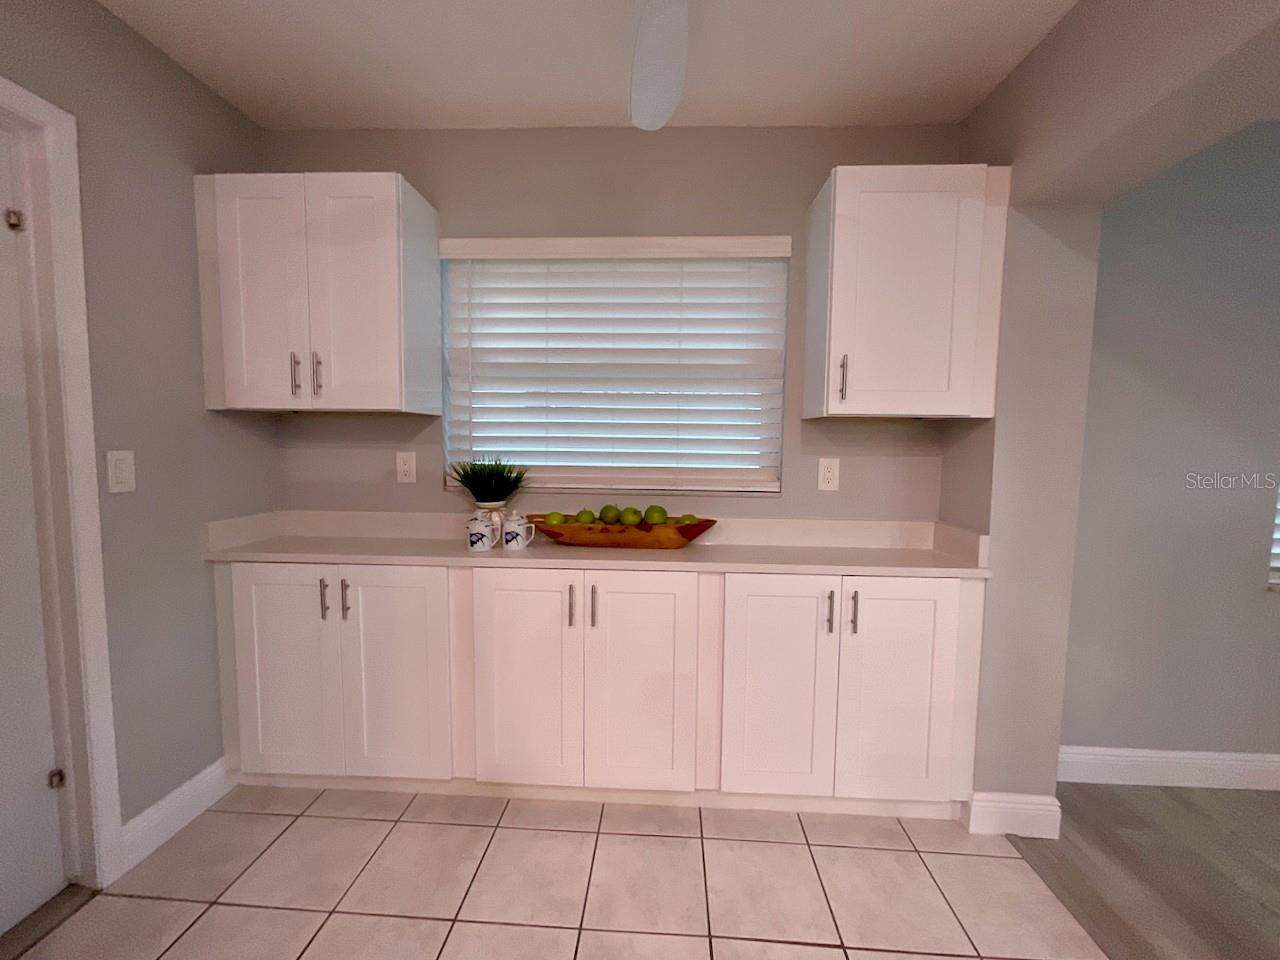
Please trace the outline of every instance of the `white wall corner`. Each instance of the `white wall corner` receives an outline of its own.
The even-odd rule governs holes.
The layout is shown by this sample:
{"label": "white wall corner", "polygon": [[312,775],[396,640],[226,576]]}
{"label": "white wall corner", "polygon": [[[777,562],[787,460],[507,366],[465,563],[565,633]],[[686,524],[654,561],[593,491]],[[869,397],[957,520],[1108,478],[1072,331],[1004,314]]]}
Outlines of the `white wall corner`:
{"label": "white wall corner", "polygon": [[128,821],[121,828],[119,846],[102,869],[99,882],[105,888],[148,856],[222,796],[236,783],[236,777],[226,758],[221,757],[156,803]]}
{"label": "white wall corner", "polygon": [[1264,754],[1161,750],[1075,746],[1061,746],[1059,756],[1059,780],[1069,782],[1138,785],[1280,790],[1280,754]]}
{"label": "white wall corner", "polygon": [[968,808],[968,829],[971,834],[1010,834],[1031,838],[1058,839],[1060,835],[1061,811],[1057,797],[1050,795],[975,792]]}

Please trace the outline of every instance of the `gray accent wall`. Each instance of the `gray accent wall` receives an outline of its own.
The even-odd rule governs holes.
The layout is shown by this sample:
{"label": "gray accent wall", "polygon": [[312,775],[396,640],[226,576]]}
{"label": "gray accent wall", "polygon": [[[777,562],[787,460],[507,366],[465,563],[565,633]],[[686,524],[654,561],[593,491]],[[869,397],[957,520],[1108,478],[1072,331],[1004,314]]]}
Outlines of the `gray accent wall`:
{"label": "gray accent wall", "polygon": [[[92,0],[4,0],[0,13],[0,74],[76,116],[78,124],[91,368],[98,459],[111,673],[123,816],[134,817],[222,755],[212,576],[201,558],[203,521],[261,511],[283,504],[275,419],[262,415],[206,413],[203,407],[192,175],[258,167],[259,129]],[[139,489],[132,494],[106,495],[103,452],[115,448],[135,449]]]}
{"label": "gray accent wall", "polygon": [[1182,750],[1280,753],[1280,594],[1265,589],[1276,490],[1189,484],[1187,475],[1280,473],[1280,122],[1254,126],[1188,160],[1108,206],[1104,215],[1070,634],[1063,742],[1072,745]]}
{"label": "gray accent wall", "polygon": [[[267,131],[267,162],[277,171],[393,169],[403,173],[438,209],[445,237],[786,234],[793,237],[781,496],[672,496],[664,494],[523,493],[518,504],[525,509],[597,507],[607,499],[630,499],[640,506],[659,500],[677,511],[716,515],[931,520],[937,519],[948,436],[965,425],[923,420],[799,420],[803,343],[805,220],[808,207],[835,164],[957,162],[960,130],[955,126],[858,129],[824,128],[669,128],[652,134],[629,129],[548,129],[477,131]],[[461,494],[444,490],[441,420],[403,415],[296,414],[284,418],[281,429],[288,504],[298,509],[461,510],[469,505]],[[839,456],[841,461],[840,491],[819,493],[815,487],[818,456]],[[395,450],[416,451],[418,483],[397,485],[393,468]]]}

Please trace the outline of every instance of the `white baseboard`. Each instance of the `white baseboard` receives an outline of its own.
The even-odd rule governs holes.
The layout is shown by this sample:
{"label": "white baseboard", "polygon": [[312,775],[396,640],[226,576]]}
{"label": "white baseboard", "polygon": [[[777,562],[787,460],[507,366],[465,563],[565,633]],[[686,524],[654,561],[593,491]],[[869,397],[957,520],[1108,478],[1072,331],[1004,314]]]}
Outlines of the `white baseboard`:
{"label": "white baseboard", "polygon": [[112,858],[108,875],[99,878],[104,887],[117,879],[149,855],[229,790],[237,780],[225,758],[220,758],[150,807],[125,823],[121,831],[120,847]]}
{"label": "white baseboard", "polygon": [[1164,786],[1206,787],[1280,790],[1280,754],[1260,754],[1068,746],[1062,746],[1059,755],[1059,781]]}
{"label": "white baseboard", "polygon": [[1056,839],[1060,836],[1061,813],[1058,799],[1051,795],[1016,794],[1012,793],[975,793],[969,805],[968,820],[969,832],[977,834],[1010,834],[1032,838]]}

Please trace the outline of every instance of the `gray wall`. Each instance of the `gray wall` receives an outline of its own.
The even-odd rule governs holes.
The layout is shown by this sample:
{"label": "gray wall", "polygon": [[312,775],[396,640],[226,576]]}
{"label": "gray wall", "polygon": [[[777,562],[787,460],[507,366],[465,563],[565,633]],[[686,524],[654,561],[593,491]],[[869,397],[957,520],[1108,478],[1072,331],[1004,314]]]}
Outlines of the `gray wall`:
{"label": "gray wall", "polygon": [[75,115],[78,123],[93,398],[100,471],[105,449],[136,449],[139,490],[128,495],[107,495],[100,481],[110,655],[122,806],[126,818],[138,813],[222,755],[212,585],[208,568],[200,558],[203,520],[254,512],[279,505],[280,467],[273,420],[260,415],[216,415],[203,411],[192,184],[193,173],[255,168],[260,146],[257,128],[91,0],[4,0],[0,28],[0,74]]}
{"label": "gray wall", "polygon": [[1103,228],[1069,652],[1063,743],[1095,746],[1280,753],[1280,594],[1265,590],[1275,491],[1187,489],[1186,474],[1280,472],[1280,163],[1280,123],[1251,127],[1108,206]]}
{"label": "gray wall", "polygon": [[[714,514],[932,520],[938,516],[943,455],[953,424],[919,421],[800,421],[799,414],[802,371],[805,213],[832,167],[844,163],[956,162],[960,130],[954,126],[864,129],[777,128],[753,129],[674,128],[652,133],[623,129],[464,131],[351,131],[267,132],[267,161],[274,170],[390,169],[400,171],[438,208],[445,236],[784,234],[793,236],[783,461],[782,497],[660,497],[678,510]],[[440,420],[413,416],[304,414],[285,417],[281,435],[285,448],[286,498],[291,507],[318,509],[455,510],[467,506],[461,494],[444,491]],[[600,495],[529,493],[520,498],[525,510],[599,504]],[[821,494],[816,489],[816,457],[841,456],[841,491]],[[417,451],[418,484],[397,485],[392,473],[395,450]],[[633,499],[651,502],[658,494],[638,494]]]}

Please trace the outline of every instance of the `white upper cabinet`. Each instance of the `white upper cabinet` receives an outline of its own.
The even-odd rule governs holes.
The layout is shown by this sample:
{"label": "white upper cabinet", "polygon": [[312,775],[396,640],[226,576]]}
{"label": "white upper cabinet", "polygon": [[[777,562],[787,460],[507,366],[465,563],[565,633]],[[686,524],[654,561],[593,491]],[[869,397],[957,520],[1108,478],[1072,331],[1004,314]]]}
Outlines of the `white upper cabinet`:
{"label": "white upper cabinet", "polygon": [[806,355],[804,393],[804,417],[860,416],[992,417],[1010,169],[979,165],[837,167],[810,208],[808,230]]}
{"label": "white upper cabinet", "polygon": [[438,235],[435,211],[401,176],[391,173],[311,173],[307,174],[233,174],[195,177],[205,361],[206,406],[212,409],[359,410],[441,413],[441,336]]}
{"label": "white upper cabinet", "polygon": [[725,579],[723,709],[721,789],[731,792],[829,796],[833,793],[839,643],[840,577],[731,573]]}

